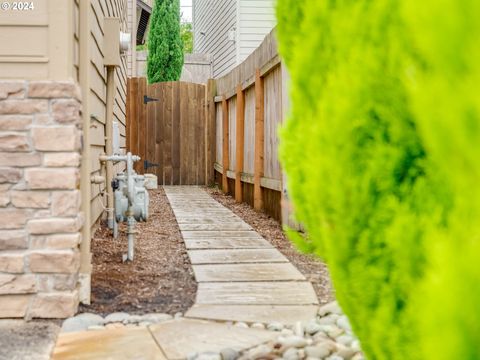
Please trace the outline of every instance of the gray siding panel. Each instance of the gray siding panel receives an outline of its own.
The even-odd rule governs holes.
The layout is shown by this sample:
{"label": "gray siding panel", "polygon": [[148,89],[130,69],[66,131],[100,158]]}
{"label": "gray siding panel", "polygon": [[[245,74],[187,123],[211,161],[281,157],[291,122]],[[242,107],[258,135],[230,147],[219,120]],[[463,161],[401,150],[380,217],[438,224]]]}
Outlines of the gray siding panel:
{"label": "gray siding panel", "polygon": [[241,62],[245,60],[261,43],[266,35],[270,33],[270,32],[276,24],[275,13],[275,7],[274,0],[237,0],[240,1],[239,21],[239,57],[238,61]]}
{"label": "gray siding panel", "polygon": [[213,76],[218,77],[226,74],[237,64],[236,45],[234,41],[229,41],[228,37],[229,31],[235,29],[237,25],[237,0],[193,0],[194,48],[194,53],[204,53],[213,55]]}

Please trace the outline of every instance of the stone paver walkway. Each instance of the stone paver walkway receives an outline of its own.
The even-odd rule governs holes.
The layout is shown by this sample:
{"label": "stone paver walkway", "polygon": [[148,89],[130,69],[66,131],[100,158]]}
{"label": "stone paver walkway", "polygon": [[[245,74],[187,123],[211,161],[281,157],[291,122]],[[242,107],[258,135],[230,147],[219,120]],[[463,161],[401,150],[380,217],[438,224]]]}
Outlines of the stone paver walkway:
{"label": "stone paver walkway", "polygon": [[185,359],[192,353],[219,352],[223,349],[232,349],[239,352],[273,340],[277,334],[265,330],[233,326],[232,322],[263,323],[267,324],[277,322],[287,325],[314,319],[318,310],[318,300],[311,284],[283,255],[239,217],[209,196],[202,188],[179,186],[164,188],[176,217],[184,239],[198,285],[196,302],[183,318],[164,322],[146,327],[126,328],[70,333],[62,333],[59,337],[53,356],[53,360],[94,359],[149,359],[168,360]]}
{"label": "stone paver walkway", "polygon": [[305,278],[283,255],[239,217],[209,196],[203,189],[196,187],[165,187],[165,191],[180,227],[198,284],[196,304],[187,312],[186,317],[223,321],[264,322],[280,322],[286,324],[291,324],[297,321],[308,321],[316,316],[318,301],[312,286]]}

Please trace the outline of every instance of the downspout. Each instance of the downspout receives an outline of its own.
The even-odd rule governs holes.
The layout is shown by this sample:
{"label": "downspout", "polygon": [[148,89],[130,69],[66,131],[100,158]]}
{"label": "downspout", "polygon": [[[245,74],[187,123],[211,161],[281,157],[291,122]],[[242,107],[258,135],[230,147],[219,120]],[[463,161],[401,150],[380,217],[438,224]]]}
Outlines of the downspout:
{"label": "downspout", "polygon": [[81,207],[84,217],[84,223],[82,231],[82,240],[80,244],[81,261],[80,266],[79,283],[80,287],[79,292],[79,301],[85,304],[90,304],[91,290],[91,251],[90,247],[91,235],[91,165],[90,142],[90,125],[91,125],[89,101],[90,87],[90,28],[89,23],[90,0],[82,0],[79,4],[79,52],[80,56],[79,61],[79,80],[82,96],[83,149],[82,154],[80,183],[81,195]]}
{"label": "downspout", "polygon": [[[115,93],[115,66],[107,66],[107,80],[106,103],[106,156],[113,156],[113,117]],[[107,198],[107,220],[109,229],[113,229],[114,215],[113,211],[114,205],[113,190],[111,185],[113,178],[114,167],[113,166],[113,162],[109,161],[106,164],[106,176]]]}

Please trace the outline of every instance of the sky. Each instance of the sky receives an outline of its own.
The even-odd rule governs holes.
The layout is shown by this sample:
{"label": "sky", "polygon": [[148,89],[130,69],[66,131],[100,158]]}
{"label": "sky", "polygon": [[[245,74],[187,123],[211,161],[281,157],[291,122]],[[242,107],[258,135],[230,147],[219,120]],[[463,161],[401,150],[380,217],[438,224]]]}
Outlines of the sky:
{"label": "sky", "polygon": [[183,16],[182,21],[189,22],[193,21],[192,20],[192,0],[180,0],[181,9],[181,13],[183,13]]}

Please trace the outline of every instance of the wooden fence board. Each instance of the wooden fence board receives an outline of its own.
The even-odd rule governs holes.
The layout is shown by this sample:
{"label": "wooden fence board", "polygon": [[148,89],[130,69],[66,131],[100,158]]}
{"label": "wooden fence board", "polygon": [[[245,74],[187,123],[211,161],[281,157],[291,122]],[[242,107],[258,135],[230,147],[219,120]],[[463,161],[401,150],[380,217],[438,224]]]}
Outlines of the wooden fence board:
{"label": "wooden fence board", "polygon": [[[172,124],[172,184],[180,184],[180,166],[181,162],[180,145],[180,105],[181,101],[173,101],[172,106],[172,119],[176,119],[179,121],[173,121]],[[172,99],[180,99],[180,84],[177,82],[172,82]]]}
{"label": "wooden fence board", "polygon": [[235,197],[237,202],[242,202],[242,187],[241,176],[243,171],[244,163],[244,132],[245,110],[245,100],[244,93],[240,84],[237,89],[236,117],[236,147],[235,152],[236,158],[236,162]]}
{"label": "wooden fence board", "polygon": [[[145,171],[156,174],[160,185],[202,185],[207,183],[206,172],[205,119],[205,107],[206,87],[202,85],[179,82],[167,82],[148,85],[145,78],[130,78],[129,83],[129,91],[127,119],[128,133],[128,151],[143,158],[135,166],[136,171],[141,174],[145,173],[143,163],[145,159],[158,166]],[[144,96],[148,96],[152,100],[144,104]],[[210,135],[210,139],[215,139],[215,135]]]}

